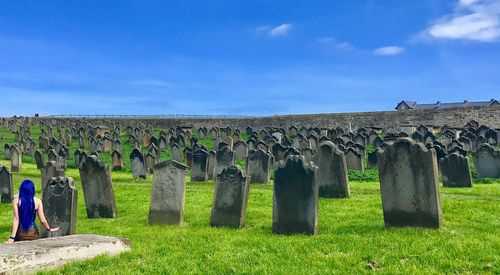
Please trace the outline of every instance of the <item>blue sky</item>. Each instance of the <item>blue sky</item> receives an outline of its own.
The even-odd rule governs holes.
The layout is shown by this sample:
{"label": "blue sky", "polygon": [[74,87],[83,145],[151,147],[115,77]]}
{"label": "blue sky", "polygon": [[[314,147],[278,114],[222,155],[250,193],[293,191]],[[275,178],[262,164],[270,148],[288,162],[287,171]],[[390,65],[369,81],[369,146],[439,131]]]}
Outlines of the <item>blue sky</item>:
{"label": "blue sky", "polygon": [[215,0],[197,1],[100,1],[48,1],[0,0],[0,115],[59,114],[205,114],[260,115],[390,110],[402,99],[428,103],[437,101],[488,100],[500,96],[500,0],[480,0],[272,1]]}

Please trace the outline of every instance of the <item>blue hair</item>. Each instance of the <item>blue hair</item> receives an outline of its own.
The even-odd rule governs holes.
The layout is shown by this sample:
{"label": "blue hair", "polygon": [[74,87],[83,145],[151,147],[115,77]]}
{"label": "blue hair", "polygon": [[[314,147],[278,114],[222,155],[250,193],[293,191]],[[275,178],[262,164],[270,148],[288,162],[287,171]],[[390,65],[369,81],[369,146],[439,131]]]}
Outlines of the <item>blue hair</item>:
{"label": "blue hair", "polygon": [[27,232],[32,224],[35,213],[35,202],[34,204],[35,187],[34,183],[30,180],[24,180],[21,184],[19,191],[19,198],[20,204],[18,208],[19,210],[20,226]]}

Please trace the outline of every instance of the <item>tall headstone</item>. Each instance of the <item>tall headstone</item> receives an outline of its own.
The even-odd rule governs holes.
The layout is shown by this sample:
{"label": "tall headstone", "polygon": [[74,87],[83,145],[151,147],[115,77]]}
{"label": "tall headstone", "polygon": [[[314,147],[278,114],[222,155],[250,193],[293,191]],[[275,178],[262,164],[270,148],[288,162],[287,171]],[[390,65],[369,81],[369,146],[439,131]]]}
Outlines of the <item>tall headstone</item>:
{"label": "tall headstone", "polygon": [[75,233],[77,218],[77,189],[76,189],[72,178],[68,177],[53,177],[48,180],[47,184],[43,190],[42,201],[45,216],[51,228],[59,227],[59,230],[54,232],[47,232],[45,228],[42,225],[40,232],[41,237],[57,237],[76,234]]}
{"label": "tall headstone", "polygon": [[95,155],[91,155],[86,158],[82,164],[80,170],[80,176],[88,218],[113,218],[117,215],[114,192],[112,185],[110,172],[107,166]]}
{"label": "tall headstone", "polygon": [[1,203],[11,203],[11,202],[13,198],[13,188],[12,175],[8,170],[6,166],[0,165],[0,199]]}
{"label": "tall headstone", "polygon": [[11,145],[7,144],[6,144],[4,146],[4,159],[6,160],[10,160],[11,152]]}
{"label": "tall headstone", "polygon": [[152,187],[148,219],[150,224],[156,224],[179,225],[183,223],[185,196],[185,188],[186,184],[185,179],[185,174],[188,167],[176,161],[165,161],[154,166],[153,171],[154,177]]}
{"label": "tall headstone", "polygon": [[472,179],[471,174],[468,163],[468,157],[464,156],[457,152],[446,155],[440,161],[440,168],[443,184],[443,186],[448,187],[472,187]]}
{"label": "tall headstone", "polygon": [[250,180],[240,168],[239,166],[233,165],[224,168],[217,176],[210,222],[211,226],[224,226],[238,228],[244,227],[245,222],[249,188],[250,185],[249,180]]}
{"label": "tall headstone", "polygon": [[34,154],[35,161],[37,168],[38,169],[42,169],[45,165],[42,153],[38,150],[36,150]]}
{"label": "tall headstone", "polygon": [[343,152],[339,150],[335,144],[329,141],[321,142],[318,149],[313,157],[313,161],[318,167],[317,179],[319,187],[319,196],[329,198],[346,198],[350,197],[350,192],[347,167],[346,160]]}
{"label": "tall headstone", "polygon": [[147,177],[147,173],[146,169],[144,156],[142,152],[137,148],[134,148],[131,153],[130,155],[131,167],[132,174],[134,179],[140,179],[138,178],[146,179]]}
{"label": "tall headstone", "polygon": [[216,151],[215,151],[211,150],[213,151],[209,151],[208,163],[207,170],[208,168],[207,177],[209,180],[213,180],[214,178],[215,163],[216,155]]}
{"label": "tall headstone", "polygon": [[123,164],[122,155],[119,151],[115,150],[114,150],[112,154],[112,170],[114,171],[118,171],[123,169]]}
{"label": "tall headstone", "polygon": [[421,143],[417,143],[409,138],[401,138],[383,148],[379,149],[377,152],[379,175],[385,225],[390,227],[407,226],[428,227],[437,228],[441,226],[442,218],[441,202],[439,188],[438,172],[436,154],[433,149],[428,149]]}
{"label": "tall headstone", "polygon": [[279,163],[275,170],[273,201],[273,232],[279,234],[290,234],[303,233],[313,235],[317,233],[318,217],[318,208],[319,186],[317,182],[317,172],[318,168],[312,163],[306,163],[303,156],[291,155],[284,161]]}
{"label": "tall headstone", "polygon": [[249,155],[246,164],[247,165],[246,170],[247,173],[250,177],[250,183],[269,183],[270,175],[269,171],[271,167],[272,159],[272,155],[261,149],[256,150],[258,151],[252,151]]}
{"label": "tall headstone", "polygon": [[20,148],[16,145],[12,145],[11,148],[10,156],[11,158],[11,172],[20,172],[22,167],[22,152]]}
{"label": "tall headstone", "polygon": [[192,153],[191,172],[191,181],[196,182],[205,182],[208,178],[208,163],[209,153],[206,151],[202,149],[198,149]]}
{"label": "tall headstone", "polygon": [[363,171],[364,169],[363,156],[357,150],[352,147],[348,147],[345,153],[345,156],[348,169],[357,170]]}

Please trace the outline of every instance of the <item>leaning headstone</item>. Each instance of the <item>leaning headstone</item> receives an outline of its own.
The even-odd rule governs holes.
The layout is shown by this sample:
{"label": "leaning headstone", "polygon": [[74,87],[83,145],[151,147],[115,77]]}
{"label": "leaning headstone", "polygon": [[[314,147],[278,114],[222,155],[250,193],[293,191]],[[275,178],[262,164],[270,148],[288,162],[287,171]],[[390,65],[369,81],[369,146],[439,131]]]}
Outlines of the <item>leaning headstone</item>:
{"label": "leaning headstone", "polygon": [[169,160],[169,161],[162,162],[154,166],[153,171],[154,177],[152,187],[148,219],[150,224],[181,225],[183,222],[185,198],[185,188],[186,184],[185,179],[185,172],[188,167],[178,162]]}
{"label": "leaning headstone", "polygon": [[13,188],[12,175],[8,170],[6,166],[0,165],[0,199],[1,203],[11,203],[11,202],[13,198]]}
{"label": "leaning headstone", "polygon": [[137,148],[134,148],[131,153],[130,155],[131,167],[132,174],[134,179],[140,179],[138,178],[146,179],[147,177],[147,173],[146,169],[144,156],[142,152]]}
{"label": "leaning headstone", "polygon": [[36,150],[34,154],[35,161],[37,168],[37,169],[41,169],[45,166],[43,156],[41,152],[42,151]]}
{"label": "leaning headstone", "polygon": [[204,182],[207,180],[208,176],[208,163],[209,153],[203,149],[199,149],[192,153],[191,172],[191,181],[196,182]]}
{"label": "leaning headstone", "polygon": [[20,148],[16,145],[12,145],[11,148],[10,156],[11,162],[11,172],[20,172],[22,167],[22,153]]}
{"label": "leaning headstone", "polygon": [[72,178],[68,177],[53,177],[48,180],[47,184],[43,190],[42,200],[45,216],[51,228],[57,227],[61,228],[54,232],[47,232],[45,228],[42,225],[40,233],[41,237],[57,237],[76,234],[75,233],[77,218],[77,189],[76,189]]}
{"label": "leaning headstone", "polygon": [[246,170],[247,173],[250,177],[250,183],[269,183],[270,175],[269,171],[271,166],[272,160],[272,155],[261,149],[256,150],[258,151],[252,151],[249,155],[246,164],[247,165]]}
{"label": "leaning headstone", "polygon": [[500,178],[500,150],[496,149],[492,146],[488,144],[482,144],[473,155],[474,162],[478,178]]}
{"label": "leaning headstone", "polygon": [[217,176],[210,222],[211,226],[225,226],[229,227],[240,228],[244,226],[246,217],[246,211],[248,199],[249,185],[249,177],[245,176],[245,173],[241,170],[239,166],[231,165],[232,166],[225,167]]}
{"label": "leaning headstone", "polygon": [[112,218],[116,217],[116,209],[115,198],[111,180],[110,172],[107,166],[95,155],[91,155],[86,158],[82,164],[80,170],[80,176],[88,218]]}
{"label": "leaning headstone", "polygon": [[285,161],[278,164],[275,170],[273,201],[273,232],[280,234],[290,234],[303,233],[313,235],[317,233],[318,217],[318,200],[319,186],[317,182],[317,168],[312,162],[306,163],[303,156],[289,155]]}
{"label": "leaning headstone", "polygon": [[383,148],[379,149],[377,154],[380,184],[385,225],[391,227],[406,226],[429,227],[437,228],[441,226],[442,220],[442,215],[436,155],[434,149],[428,149],[421,143],[417,143],[409,138],[401,138]]}
{"label": "leaning headstone", "polygon": [[319,187],[319,196],[329,198],[348,198],[350,195],[347,166],[345,157],[343,152],[339,150],[335,144],[329,141],[325,141],[320,144],[316,153],[313,157],[313,162],[318,166],[317,179]]}
{"label": "leaning headstone", "polygon": [[449,154],[440,160],[440,168],[443,184],[443,186],[448,187],[472,187],[472,180],[470,171],[468,163],[468,157],[464,156],[457,152]]}

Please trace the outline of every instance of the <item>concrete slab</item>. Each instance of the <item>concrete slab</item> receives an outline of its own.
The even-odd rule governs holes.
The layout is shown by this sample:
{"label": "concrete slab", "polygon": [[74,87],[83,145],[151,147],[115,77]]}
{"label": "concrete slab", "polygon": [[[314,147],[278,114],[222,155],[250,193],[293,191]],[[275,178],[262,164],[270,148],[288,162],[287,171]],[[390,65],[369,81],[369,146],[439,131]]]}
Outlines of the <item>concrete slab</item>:
{"label": "concrete slab", "polygon": [[131,243],[128,239],[95,235],[70,235],[70,236],[42,239],[31,241],[17,242],[10,244],[0,244],[0,274],[11,273],[22,273],[35,272],[42,269],[50,268],[54,268],[76,260],[86,260],[104,254],[111,255],[116,255],[130,250]]}

